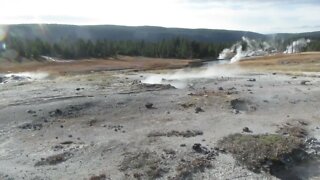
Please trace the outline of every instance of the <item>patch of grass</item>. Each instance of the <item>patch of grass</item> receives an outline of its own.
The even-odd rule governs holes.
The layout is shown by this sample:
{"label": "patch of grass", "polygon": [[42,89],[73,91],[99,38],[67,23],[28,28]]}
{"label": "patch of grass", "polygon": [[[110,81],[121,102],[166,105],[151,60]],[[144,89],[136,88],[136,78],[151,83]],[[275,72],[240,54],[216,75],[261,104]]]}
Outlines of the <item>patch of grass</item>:
{"label": "patch of grass", "polygon": [[190,162],[185,162],[180,164],[176,167],[177,175],[171,179],[169,180],[180,180],[193,179],[193,174],[199,173],[200,172],[204,172],[206,169],[211,168],[212,168],[212,164],[211,164],[210,160],[207,159],[203,157],[199,158],[196,158]]}
{"label": "patch of grass", "polygon": [[299,138],[304,138],[308,135],[307,131],[303,128],[299,126],[294,126],[284,125],[286,126],[280,127],[280,129],[276,132],[284,135],[287,135]]}
{"label": "patch of grass", "polygon": [[53,165],[56,165],[60,163],[64,162],[71,158],[73,155],[73,154],[69,152],[65,152],[60,154],[50,156],[46,158],[42,158],[40,162],[39,160],[35,165],[36,166]]}
{"label": "patch of grass", "polygon": [[282,165],[285,166],[298,160],[304,157],[300,156],[300,152],[302,152],[303,143],[302,139],[296,137],[290,136],[284,136],[276,134],[251,135],[237,134],[233,134],[224,138],[218,142],[218,146],[233,154],[237,161],[244,165],[249,169],[255,172],[259,172],[262,170],[268,171],[270,172],[274,166]]}
{"label": "patch of grass", "polygon": [[120,170],[128,173],[132,174],[133,177],[137,179],[154,179],[164,176],[162,175],[166,173],[170,170],[169,169],[165,167],[163,162],[159,155],[155,152],[145,151],[144,152],[140,152],[130,153],[126,155],[120,165]]}
{"label": "patch of grass", "polygon": [[305,52],[307,53],[291,54],[281,54],[270,56],[258,57],[250,58],[246,60],[240,61],[240,63],[235,64],[244,68],[248,68],[260,71],[263,70],[269,71],[290,72],[319,72],[320,68],[319,64],[320,62],[320,53],[318,52]]}
{"label": "patch of grass", "polygon": [[153,132],[148,134],[148,137],[158,137],[163,136],[170,137],[174,136],[179,137],[183,137],[187,138],[192,137],[203,135],[203,132],[199,130],[191,130],[181,131],[171,130],[173,131],[165,132]]}

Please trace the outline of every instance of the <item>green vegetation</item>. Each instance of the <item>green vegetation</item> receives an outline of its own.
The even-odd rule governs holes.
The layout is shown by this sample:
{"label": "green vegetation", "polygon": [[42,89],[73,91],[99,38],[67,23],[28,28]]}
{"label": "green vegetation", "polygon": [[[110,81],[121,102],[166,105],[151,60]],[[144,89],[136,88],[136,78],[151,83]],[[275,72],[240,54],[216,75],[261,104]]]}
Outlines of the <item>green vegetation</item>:
{"label": "green vegetation", "polygon": [[299,138],[292,136],[285,136],[277,134],[250,135],[240,134],[233,134],[226,137],[219,141],[219,146],[234,155],[235,158],[241,163],[245,165],[249,169],[255,172],[259,172],[262,170],[268,171],[272,171],[276,167],[289,165],[295,162],[303,159],[305,154],[302,148],[303,144],[303,140]]}
{"label": "green vegetation", "polygon": [[70,42],[66,40],[62,40],[56,43],[51,43],[39,39],[31,40],[24,40],[17,38],[9,37],[6,42],[8,49],[13,49],[18,52],[20,56],[33,59],[37,59],[41,56],[48,56],[66,59],[100,58],[105,58],[120,55],[153,57],[160,58],[177,58],[181,59],[204,58],[216,58],[222,50],[231,44],[221,44],[210,43],[191,41],[187,39],[180,38],[176,38],[169,40],[164,40],[157,42],[135,41],[115,41],[101,40],[93,41],[80,39],[74,42]]}

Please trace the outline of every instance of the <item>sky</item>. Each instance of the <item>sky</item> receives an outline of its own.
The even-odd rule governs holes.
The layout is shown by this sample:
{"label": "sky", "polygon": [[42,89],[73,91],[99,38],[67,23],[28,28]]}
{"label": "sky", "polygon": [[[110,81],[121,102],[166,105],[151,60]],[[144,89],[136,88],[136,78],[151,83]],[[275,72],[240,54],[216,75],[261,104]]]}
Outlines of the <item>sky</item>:
{"label": "sky", "polygon": [[68,24],[85,25],[105,24],[135,26],[158,26],[169,27],[192,28],[223,29],[252,31],[262,33],[303,32],[316,31],[320,31],[320,0],[0,0],[0,24],[43,23]]}

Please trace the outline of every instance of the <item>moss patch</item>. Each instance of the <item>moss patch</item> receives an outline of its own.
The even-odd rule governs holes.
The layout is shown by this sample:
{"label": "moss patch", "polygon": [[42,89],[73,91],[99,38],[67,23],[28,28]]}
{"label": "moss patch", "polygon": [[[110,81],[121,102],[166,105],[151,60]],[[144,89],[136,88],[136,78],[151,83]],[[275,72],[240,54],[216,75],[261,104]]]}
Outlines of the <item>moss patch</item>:
{"label": "moss patch", "polygon": [[233,154],[237,161],[244,165],[249,169],[255,172],[259,172],[263,170],[271,172],[274,168],[280,166],[286,166],[292,163],[303,159],[305,154],[302,149],[303,145],[303,141],[299,138],[291,136],[284,136],[276,134],[250,135],[238,134],[233,134],[224,138],[217,143],[220,147]]}

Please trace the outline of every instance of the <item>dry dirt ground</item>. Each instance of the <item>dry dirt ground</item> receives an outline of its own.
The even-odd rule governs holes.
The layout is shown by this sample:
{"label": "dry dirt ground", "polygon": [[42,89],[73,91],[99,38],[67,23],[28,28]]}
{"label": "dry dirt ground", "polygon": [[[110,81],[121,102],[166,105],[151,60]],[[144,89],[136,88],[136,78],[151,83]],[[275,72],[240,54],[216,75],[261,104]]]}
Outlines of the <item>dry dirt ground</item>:
{"label": "dry dirt ground", "polygon": [[10,72],[35,71],[44,71],[49,72],[52,74],[57,74],[61,75],[70,74],[86,73],[92,71],[110,71],[114,70],[135,69],[143,70],[160,69],[173,69],[180,68],[188,66],[191,61],[190,60],[168,59],[150,58],[142,57],[138,57],[118,56],[117,58],[101,59],[74,60],[68,60],[64,61],[58,60],[54,62],[42,61],[30,61],[26,60],[20,63],[6,60],[0,60],[0,73]]}
{"label": "dry dirt ground", "polygon": [[[264,171],[258,172],[250,170],[227,151],[219,147],[219,141],[230,134],[239,133],[243,135],[260,134],[290,134],[289,128],[293,124],[303,125],[303,130],[298,131],[302,137],[320,139],[320,76],[315,72],[311,75],[281,73],[277,68],[277,73],[266,71],[251,71],[252,65],[247,61],[229,67],[225,65],[216,67],[230,72],[226,74],[184,79],[183,82],[187,84],[186,88],[176,89],[169,85],[150,85],[139,82],[154,73],[171,74],[177,70],[147,71],[139,72],[128,70],[91,72],[62,76],[54,75],[47,79],[0,84],[0,179],[75,179],[196,179],[316,179],[320,179],[320,165],[318,161],[294,165],[289,171],[272,175]],[[192,69],[201,74],[207,67]],[[315,65],[320,59],[315,58]],[[264,64],[268,60],[261,60]],[[236,67],[237,71],[231,71]]]}

